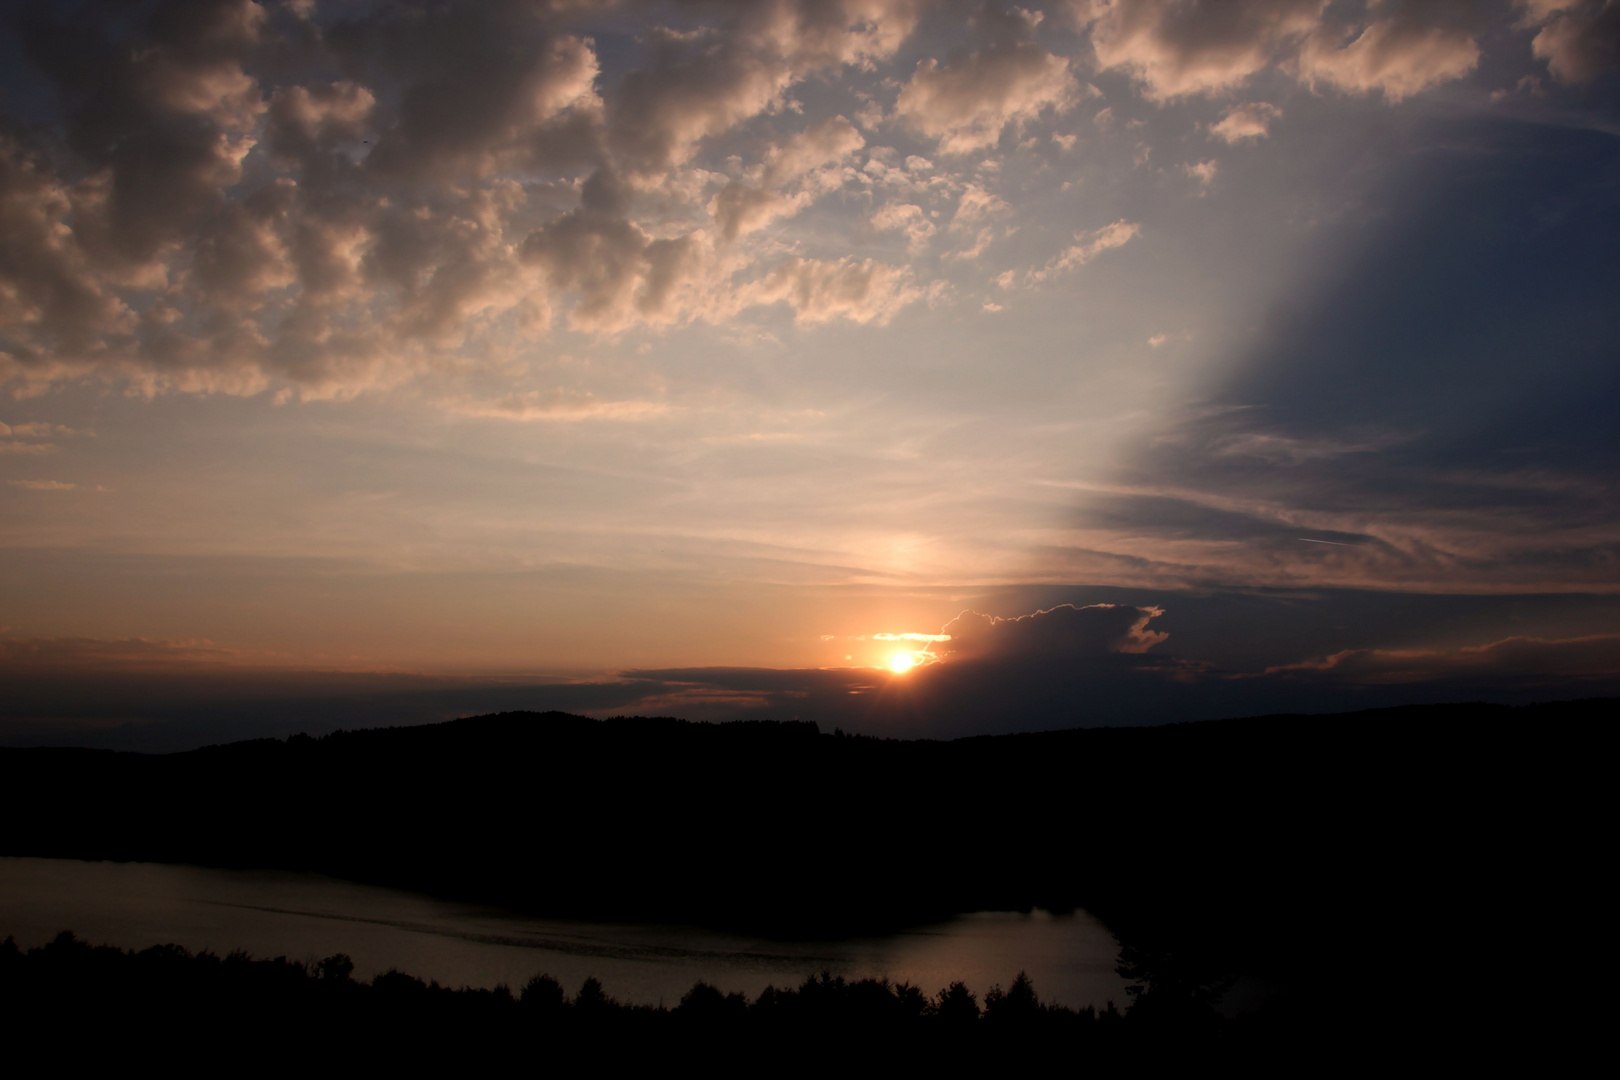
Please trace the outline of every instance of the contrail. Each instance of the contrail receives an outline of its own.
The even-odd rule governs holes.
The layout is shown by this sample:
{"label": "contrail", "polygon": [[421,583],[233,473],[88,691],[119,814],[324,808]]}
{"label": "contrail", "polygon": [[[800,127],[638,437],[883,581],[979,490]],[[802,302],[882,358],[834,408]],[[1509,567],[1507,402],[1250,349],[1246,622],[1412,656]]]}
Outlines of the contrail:
{"label": "contrail", "polygon": [[1358,546],[1352,544],[1308,538],[1297,538],[1303,542],[1306,542],[1322,544],[1326,544],[1334,546]]}

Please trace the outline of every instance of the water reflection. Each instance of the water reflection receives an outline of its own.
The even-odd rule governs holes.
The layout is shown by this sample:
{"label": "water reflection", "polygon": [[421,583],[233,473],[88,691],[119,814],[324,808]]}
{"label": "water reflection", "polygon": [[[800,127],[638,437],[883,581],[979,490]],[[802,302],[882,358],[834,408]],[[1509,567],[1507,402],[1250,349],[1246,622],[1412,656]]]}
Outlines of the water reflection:
{"label": "water reflection", "polygon": [[184,866],[0,857],[0,937],[13,934],[24,948],[41,943],[65,928],[88,941],[138,948],[171,940],[190,949],[312,960],[339,951],[351,955],[360,979],[394,968],[451,986],[522,985],[533,973],[549,972],[571,990],[593,975],[621,1001],[674,1004],[698,979],[753,997],[768,984],[793,985],[822,970],[852,978],[872,976],[911,982],[932,993],[959,978],[978,994],[1026,969],[1043,997],[1072,1007],[1125,1003],[1124,984],[1113,972],[1118,945],[1102,924],[1088,914],[982,913],[884,937],[802,943],[775,941],[683,927],[600,924],[542,919],[311,875],[213,870]]}

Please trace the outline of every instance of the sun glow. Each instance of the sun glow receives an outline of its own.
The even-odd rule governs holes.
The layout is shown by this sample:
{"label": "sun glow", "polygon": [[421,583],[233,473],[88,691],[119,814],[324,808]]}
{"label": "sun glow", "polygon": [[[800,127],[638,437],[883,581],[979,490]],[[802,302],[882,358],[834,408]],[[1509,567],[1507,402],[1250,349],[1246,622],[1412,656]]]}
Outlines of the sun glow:
{"label": "sun glow", "polygon": [[894,652],[889,658],[888,663],[890,670],[896,674],[904,674],[913,668],[918,662],[913,653],[905,651]]}

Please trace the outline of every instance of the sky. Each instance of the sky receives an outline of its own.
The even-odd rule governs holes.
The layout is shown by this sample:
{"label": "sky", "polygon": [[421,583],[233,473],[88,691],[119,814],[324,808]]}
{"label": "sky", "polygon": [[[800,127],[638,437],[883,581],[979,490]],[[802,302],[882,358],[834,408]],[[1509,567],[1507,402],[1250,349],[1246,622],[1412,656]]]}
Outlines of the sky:
{"label": "sky", "polygon": [[429,720],[505,708],[793,719],[906,738],[1452,700],[1530,701],[1620,693],[1620,1],[1088,0],[1025,7],[935,0],[392,3],[188,1],[3,5],[0,25],[0,740],[171,748],[232,737]]}

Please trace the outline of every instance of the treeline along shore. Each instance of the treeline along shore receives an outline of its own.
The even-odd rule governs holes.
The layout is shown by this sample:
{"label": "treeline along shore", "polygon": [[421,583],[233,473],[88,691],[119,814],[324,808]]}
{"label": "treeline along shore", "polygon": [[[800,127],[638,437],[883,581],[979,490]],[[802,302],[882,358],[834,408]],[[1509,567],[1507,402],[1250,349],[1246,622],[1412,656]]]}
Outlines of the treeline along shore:
{"label": "treeline along shore", "polygon": [[284,1065],[318,1073],[338,1067],[438,1067],[476,1073],[516,1067],[595,1070],[684,1063],[705,1069],[777,1075],[835,1067],[866,1072],[1067,1069],[1149,1064],[1285,1063],[1299,1046],[1298,1031],[1265,1011],[1233,1021],[1220,1018],[1208,993],[1187,995],[1139,980],[1127,1008],[1073,1009],[1044,1002],[1023,974],[979,997],[959,982],[929,994],[914,985],[820,975],[788,988],[769,987],[753,999],[699,982],[676,1003],[623,1005],[592,977],[571,994],[551,976],[537,975],[517,992],[508,987],[451,989],[393,970],[359,981],[347,955],[310,962],[192,953],[172,944],[135,951],[88,944],[65,930],[49,943],[22,951],[10,937],[0,943],[0,1000],[14,1057],[29,1046],[46,1050],[58,1068],[87,1057],[237,1069]]}
{"label": "treeline along shore", "polygon": [[432,725],[244,742],[161,756],[69,749],[0,749],[0,854],[167,862],[309,871],[555,916],[697,924],[789,936],[874,933],[968,911],[1084,908],[1103,919],[1121,940],[1192,986],[1242,972],[1306,995],[1387,992],[1392,965],[1422,956],[1424,994],[1448,978],[1462,984],[1474,936],[1487,921],[1496,941],[1552,883],[1571,886],[1562,846],[1573,824],[1601,820],[1600,740],[1616,702],[1589,701],[1521,707],[1430,706],[1328,716],[1283,716],[1142,728],[1094,729],[930,742],[827,735],[808,722],[701,724],[677,720],[510,713]]}

